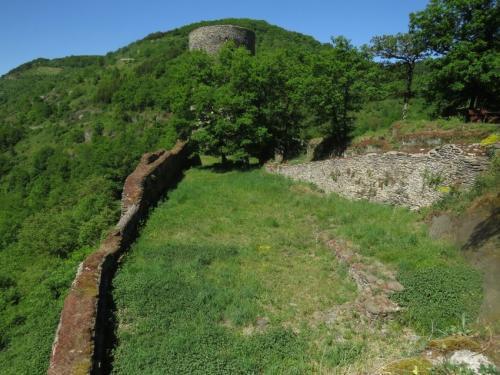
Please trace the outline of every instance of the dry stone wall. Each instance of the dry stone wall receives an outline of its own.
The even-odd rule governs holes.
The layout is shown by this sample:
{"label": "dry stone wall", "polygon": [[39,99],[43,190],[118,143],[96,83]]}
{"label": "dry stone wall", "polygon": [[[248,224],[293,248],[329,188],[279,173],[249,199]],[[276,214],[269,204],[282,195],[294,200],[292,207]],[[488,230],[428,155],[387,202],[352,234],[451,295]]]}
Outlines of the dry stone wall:
{"label": "dry stone wall", "polygon": [[53,346],[48,375],[72,375],[99,374],[103,373],[103,362],[108,321],[104,313],[109,309],[107,296],[113,275],[116,269],[119,256],[127,249],[136,237],[140,221],[146,217],[149,209],[162,195],[168,187],[175,185],[183,170],[191,165],[188,145],[184,142],[178,142],[172,150],[145,154],[132,174],[127,177],[124,186],[122,198],[122,215],[116,227],[103,242],[98,250],[86,258],[79,267],[60,316],[60,320]]}
{"label": "dry stone wall", "polygon": [[207,26],[198,28],[192,31],[189,35],[189,50],[203,50],[210,54],[216,54],[224,44],[229,41],[235,42],[237,46],[244,46],[254,54],[255,52],[255,34],[252,30],[232,25],[215,25],[213,26]]}
{"label": "dry stone wall", "polygon": [[367,199],[371,201],[400,205],[414,209],[429,206],[445,194],[452,188],[466,188],[471,187],[479,173],[487,168],[489,158],[467,154],[458,146],[450,144],[432,150],[427,153],[412,154],[399,152],[390,152],[379,154],[368,154],[344,158],[338,158],[290,166],[286,165],[274,167],[268,167],[271,171],[294,179],[313,183],[326,192],[334,192],[349,199]]}

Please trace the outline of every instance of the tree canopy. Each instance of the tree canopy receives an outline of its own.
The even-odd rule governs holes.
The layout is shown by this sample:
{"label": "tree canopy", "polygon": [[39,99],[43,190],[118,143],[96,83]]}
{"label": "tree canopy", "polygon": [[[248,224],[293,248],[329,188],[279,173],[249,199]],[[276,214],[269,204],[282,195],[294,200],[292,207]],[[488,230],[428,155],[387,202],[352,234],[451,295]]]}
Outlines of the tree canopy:
{"label": "tree canopy", "polygon": [[428,49],[420,33],[411,32],[409,33],[400,33],[393,35],[383,35],[372,38],[371,43],[371,48],[374,54],[382,58],[387,62],[397,61],[404,65],[406,73],[406,87],[404,95],[404,104],[402,118],[406,120],[410,100],[412,96],[412,84],[415,67],[417,62],[425,58],[427,49]]}
{"label": "tree canopy", "polygon": [[274,155],[280,157],[289,155],[298,150],[304,139],[303,131],[306,119],[312,119],[323,134],[333,138],[339,151],[345,147],[349,134],[353,111],[361,102],[367,90],[370,73],[375,67],[368,55],[357,50],[344,38],[337,38],[319,52],[314,54],[295,49],[270,51],[253,57],[245,49],[227,45],[215,59],[201,52],[193,52],[180,57],[171,73],[174,85],[170,93],[175,124],[179,132],[197,143],[202,152],[221,157],[225,160],[228,156],[241,160],[247,160],[252,156],[264,161]]}
{"label": "tree canopy", "polygon": [[500,8],[497,0],[432,0],[424,10],[410,15],[411,25],[412,30],[422,35],[425,45],[435,54],[435,58],[429,60],[431,74],[428,82],[427,95],[429,99],[437,104],[441,113],[447,115],[455,113],[458,108],[477,108],[498,109],[500,90]]}

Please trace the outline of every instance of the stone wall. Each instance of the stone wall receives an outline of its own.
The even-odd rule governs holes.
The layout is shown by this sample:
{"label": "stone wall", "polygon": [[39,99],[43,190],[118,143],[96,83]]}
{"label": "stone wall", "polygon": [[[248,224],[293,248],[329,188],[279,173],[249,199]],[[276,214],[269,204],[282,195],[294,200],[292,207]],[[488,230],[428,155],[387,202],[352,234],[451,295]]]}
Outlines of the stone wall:
{"label": "stone wall", "polygon": [[390,152],[379,154],[368,154],[344,158],[338,158],[290,166],[285,165],[268,168],[273,172],[295,179],[313,183],[326,192],[334,192],[349,199],[367,199],[373,201],[405,206],[411,209],[417,209],[430,205],[448,192],[452,188],[467,188],[472,186],[478,174],[488,166],[488,158],[465,153],[459,146],[449,144],[432,150],[427,153],[412,154],[399,152]]}
{"label": "stone wall", "polygon": [[119,257],[130,245],[136,237],[140,222],[147,216],[149,208],[162,196],[166,189],[176,184],[184,169],[190,167],[188,144],[179,141],[172,150],[145,154],[132,174],[127,177],[123,188],[121,217],[115,228],[106,238],[97,251],[88,256],[80,265],[68,295],[65,300],[53,346],[48,375],[103,374],[106,343],[106,335],[109,330],[106,314],[110,307],[107,296]]}
{"label": "stone wall", "polygon": [[198,28],[192,31],[189,35],[189,50],[203,50],[210,54],[216,54],[227,41],[234,41],[237,46],[243,46],[250,50],[252,54],[255,54],[255,34],[252,30],[232,25],[215,25],[213,26],[207,26]]}

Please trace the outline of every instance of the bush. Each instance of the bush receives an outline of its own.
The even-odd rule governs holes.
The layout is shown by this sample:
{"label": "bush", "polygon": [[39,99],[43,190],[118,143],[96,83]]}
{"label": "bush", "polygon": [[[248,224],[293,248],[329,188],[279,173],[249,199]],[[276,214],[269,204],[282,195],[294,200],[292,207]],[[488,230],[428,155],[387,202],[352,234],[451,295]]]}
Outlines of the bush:
{"label": "bush", "polygon": [[110,227],[115,219],[114,211],[108,208],[104,208],[102,212],[92,217],[87,221],[84,222],[80,225],[78,237],[78,242],[80,246],[91,245],[96,245],[101,238],[102,234],[104,228]]}
{"label": "bush", "polygon": [[119,71],[115,70],[110,74],[104,77],[98,84],[94,99],[98,103],[107,104],[111,103],[114,94],[119,88],[121,84],[121,79]]}
{"label": "bush", "polygon": [[78,229],[72,219],[68,214],[48,211],[49,212],[40,212],[29,217],[23,224],[18,237],[20,250],[35,254],[49,254],[54,256],[65,257],[77,248],[78,242]]}
{"label": "bush", "polygon": [[39,174],[43,172],[43,171],[47,169],[49,162],[49,160],[55,152],[54,148],[50,146],[44,146],[34,155],[33,164],[34,173]]}
{"label": "bush", "polygon": [[10,126],[2,124],[0,127],[0,151],[4,151],[8,150],[14,146],[18,142],[22,139],[25,134],[25,130],[20,126]]}
{"label": "bush", "polygon": [[395,300],[405,309],[401,317],[404,322],[409,324],[419,331],[425,333],[440,331],[445,332],[465,321],[472,321],[477,315],[482,299],[481,275],[477,271],[465,266],[436,266],[400,274],[400,281],[406,289],[394,296]]}
{"label": "bush", "polygon": [[0,152],[0,178],[3,176],[7,175],[7,174],[11,169],[13,163],[12,163],[10,158],[5,154],[1,154]]}
{"label": "bush", "polygon": [[4,276],[0,276],[0,311],[4,310],[7,305],[16,304],[19,300],[20,296],[19,292],[16,287],[17,286],[15,281],[9,277]]}

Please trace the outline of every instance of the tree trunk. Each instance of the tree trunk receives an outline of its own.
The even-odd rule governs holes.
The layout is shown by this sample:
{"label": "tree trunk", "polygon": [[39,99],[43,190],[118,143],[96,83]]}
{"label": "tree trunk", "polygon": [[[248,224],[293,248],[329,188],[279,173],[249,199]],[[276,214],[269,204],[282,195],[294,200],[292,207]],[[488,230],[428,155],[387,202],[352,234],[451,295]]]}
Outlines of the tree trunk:
{"label": "tree trunk", "polygon": [[402,120],[406,120],[407,118],[409,107],[409,99],[408,101],[406,97],[405,98],[402,113]]}
{"label": "tree trunk", "polygon": [[284,158],[284,150],[280,147],[276,147],[274,151],[274,160],[275,162],[280,164],[283,162]]}
{"label": "tree trunk", "polygon": [[404,96],[404,102],[402,115],[402,119],[406,121],[407,117],[409,109],[410,98],[412,97],[412,85],[414,69],[415,63],[407,63],[406,66],[407,79],[406,80],[406,90]]}
{"label": "tree trunk", "polygon": [[228,161],[227,156],[225,154],[221,154],[221,161],[222,165],[227,165]]}

